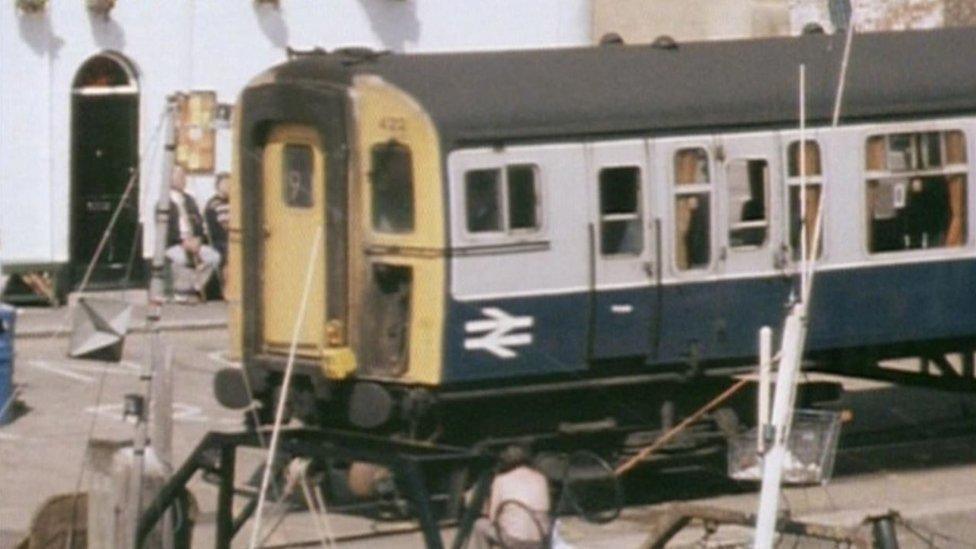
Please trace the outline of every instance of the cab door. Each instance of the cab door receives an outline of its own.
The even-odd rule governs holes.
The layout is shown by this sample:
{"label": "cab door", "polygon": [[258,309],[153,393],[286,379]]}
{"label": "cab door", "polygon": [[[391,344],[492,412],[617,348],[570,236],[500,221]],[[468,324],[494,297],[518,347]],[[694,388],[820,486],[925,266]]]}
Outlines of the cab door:
{"label": "cab door", "polygon": [[[323,146],[316,131],[305,126],[283,125],[272,131],[263,152],[263,197],[262,206],[264,238],[262,247],[263,275],[261,280],[262,328],[265,351],[288,352],[300,307],[310,258],[313,271],[305,317],[299,330],[297,352],[304,356],[320,356],[323,347],[326,276],[325,267],[327,237],[315,238],[325,223],[325,187],[326,159]],[[311,249],[317,241],[317,249]]]}
{"label": "cab door", "polygon": [[596,359],[612,359],[647,356],[650,346],[653,297],[653,243],[648,231],[651,208],[648,169],[648,151],[643,139],[588,144],[588,179],[593,214],[591,254],[593,277],[593,326],[592,357]]}

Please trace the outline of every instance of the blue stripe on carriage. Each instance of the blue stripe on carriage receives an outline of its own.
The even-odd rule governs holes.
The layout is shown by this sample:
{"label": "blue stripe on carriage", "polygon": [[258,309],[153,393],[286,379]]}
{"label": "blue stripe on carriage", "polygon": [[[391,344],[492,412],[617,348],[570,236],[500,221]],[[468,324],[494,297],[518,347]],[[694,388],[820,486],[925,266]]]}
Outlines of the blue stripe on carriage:
{"label": "blue stripe on carriage", "polygon": [[[755,360],[758,328],[768,324],[778,333],[792,286],[788,277],[773,277],[666,285],[659,296],[654,286],[601,292],[595,297],[594,359],[642,357],[651,369],[656,364],[686,362],[693,351],[702,362],[739,359]],[[866,347],[976,335],[976,260],[960,260],[857,268],[822,272],[816,276],[808,349],[815,350]],[[459,302],[451,299],[448,309],[444,381],[450,382],[586,371],[589,298],[586,292],[560,295]]]}

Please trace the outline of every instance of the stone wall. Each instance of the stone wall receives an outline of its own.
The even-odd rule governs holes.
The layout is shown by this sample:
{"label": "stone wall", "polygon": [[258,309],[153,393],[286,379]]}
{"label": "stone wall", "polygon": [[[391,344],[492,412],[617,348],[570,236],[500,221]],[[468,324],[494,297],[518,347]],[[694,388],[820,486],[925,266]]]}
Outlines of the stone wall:
{"label": "stone wall", "polygon": [[[606,33],[617,32],[629,43],[646,43],[661,35],[669,35],[679,41],[756,37],[798,34],[810,23],[817,24],[827,32],[835,31],[830,17],[829,0],[593,0],[592,38],[595,43]],[[976,0],[849,0],[857,16],[857,29],[861,31],[881,31],[934,28],[945,26],[976,26]]]}
{"label": "stone wall", "polygon": [[687,41],[783,35],[789,33],[788,0],[593,0],[592,37],[595,43],[604,35],[611,32],[617,33],[628,43],[647,43],[662,35],[668,35],[679,41]]}
{"label": "stone wall", "polygon": [[[857,15],[857,31],[883,31],[936,28],[946,26],[976,26],[976,0],[851,0],[851,4]],[[833,31],[828,5],[829,0],[790,0],[790,28],[792,33],[799,34],[807,24],[816,23],[829,32]]]}

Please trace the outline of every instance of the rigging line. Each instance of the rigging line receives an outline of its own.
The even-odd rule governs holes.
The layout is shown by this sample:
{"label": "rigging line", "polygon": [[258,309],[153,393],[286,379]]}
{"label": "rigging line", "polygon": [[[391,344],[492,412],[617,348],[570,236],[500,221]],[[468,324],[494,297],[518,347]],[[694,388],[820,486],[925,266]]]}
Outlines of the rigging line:
{"label": "rigging line", "polygon": [[315,484],[313,494],[316,499],[317,505],[324,515],[323,520],[327,535],[328,535],[329,547],[334,548],[336,545],[336,537],[332,526],[330,517],[325,498],[320,484]]}
{"label": "rigging line", "polygon": [[96,265],[101,256],[125,205],[138,179],[138,170],[134,168],[130,168],[131,174],[126,187],[115,209],[111,218],[102,235],[98,245],[86,269],[86,271],[79,286],[80,290],[87,287]]}
{"label": "rigging line", "polygon": [[896,518],[897,522],[910,529],[912,528],[925,533],[934,538],[940,538],[953,543],[969,548],[976,548],[976,544],[964,541],[958,538],[942,533],[931,528],[906,519],[898,514]]}
{"label": "rigging line", "polygon": [[312,521],[315,527],[321,546],[330,548],[334,548],[334,536],[331,532],[331,526],[325,526],[318,502],[314,497],[309,487],[310,481],[307,473],[310,463],[306,461],[301,467],[298,473],[298,481],[309,511],[312,515]]}
{"label": "rigging line", "polygon": [[2,405],[0,408],[0,417],[3,417],[7,410],[12,406],[20,392],[20,387],[17,387]]}
{"label": "rigging line", "polygon": [[299,310],[296,315],[288,359],[284,375],[267,457],[256,511],[255,522],[252,528],[249,549],[255,549],[257,545],[267,489],[270,480],[272,464],[276,455],[285,406],[287,401],[290,388],[299,336],[305,319],[312,283],[313,275],[316,269],[316,263],[323,234],[323,226],[317,229],[315,238],[311,246]]}
{"label": "rigging line", "polygon": [[739,380],[711,401],[677,425],[615,469],[614,474],[620,476],[634,468],[641,461],[655,451],[663,447],[678,434],[697,421],[736,393],[752,380],[744,378]]}
{"label": "rigging line", "polygon": [[[326,535],[321,534],[321,518],[317,513],[317,504],[306,486],[307,472],[310,462],[293,461],[289,467],[283,467],[282,470],[287,474],[290,468],[296,468],[300,469],[294,474],[288,475],[288,481],[283,491],[279,492],[279,497],[274,507],[279,512],[267,533],[262,538],[259,546],[264,547],[284,523],[288,516],[290,504],[286,501],[295,491],[295,486],[300,485],[307,508],[313,515],[312,519],[319,534],[319,543],[324,547],[335,548],[335,536],[332,532],[331,524],[326,514],[325,521]],[[289,544],[287,530],[283,530],[284,542]],[[320,507],[324,509],[324,502]]]}
{"label": "rigging line", "polygon": [[833,108],[832,121],[832,127],[836,128],[839,123],[841,109],[844,91],[846,86],[846,78],[848,66],[852,48],[852,43],[855,25],[855,16],[853,12],[848,21],[848,26],[845,41],[845,46],[842,58],[841,70],[840,70],[837,93],[835,95],[835,103]]}
{"label": "rigging line", "polygon": [[[807,252],[811,257],[805,258],[807,282],[806,294],[801,296],[804,303],[808,302],[814,280],[817,251],[820,247],[822,238],[822,228],[824,212],[826,203],[827,185],[821,185],[821,191],[817,206],[817,214],[815,219],[813,235],[811,245],[807,247]],[[844,92],[846,88],[848,66],[852,51],[852,44],[858,11],[852,10],[845,39],[845,44],[835,96],[835,102],[833,110],[831,128],[838,129]],[[801,161],[805,164],[806,150],[802,150]],[[804,195],[801,203],[807,199]]]}
{"label": "rigging line", "polygon": [[123,280],[123,288],[121,288],[119,297],[124,300],[125,294],[125,290],[129,288],[136,259],[138,244],[142,236],[142,224],[138,223],[134,232],[133,237],[132,244],[129,251],[129,259]]}
{"label": "rigging line", "polygon": [[[255,395],[248,375],[244,368],[243,364],[241,364],[241,376],[243,380],[246,391],[251,402],[246,413],[250,415],[253,422],[253,428],[259,443],[259,446],[263,449],[268,449],[267,440],[261,427],[261,421],[255,406]],[[278,494],[282,493],[281,487],[276,479],[272,479],[273,487]]]}
{"label": "rigging line", "polygon": [[[258,547],[264,547],[270,540],[287,518],[290,504],[287,500],[294,492],[298,477],[287,475],[287,467],[282,467],[281,472],[284,472],[287,478],[287,482],[279,495],[278,501],[274,502],[274,506],[279,512],[271,526],[262,538]],[[287,529],[283,535],[287,540]]]}
{"label": "rigging line", "polygon": [[[83,293],[87,288],[91,272],[100,255],[108,234],[114,229],[114,224],[127,197],[130,193],[135,181],[138,177],[139,169],[135,169],[131,176],[120,200],[102,236],[102,240],[86,269],[86,273],[78,287],[77,293]],[[157,142],[162,128],[164,124],[166,111],[164,111],[139,157],[136,164],[137,168],[141,168],[147,161],[151,161],[155,158],[157,149],[155,146]],[[56,330],[48,338],[48,343],[52,343],[64,333],[70,323],[71,308],[68,308]],[[148,153],[149,157],[145,158]]]}
{"label": "rigging line", "polygon": [[933,549],[937,548],[934,542],[934,536],[927,536],[910,525],[904,522],[901,522],[902,526],[909,532],[928,545],[929,548]]}

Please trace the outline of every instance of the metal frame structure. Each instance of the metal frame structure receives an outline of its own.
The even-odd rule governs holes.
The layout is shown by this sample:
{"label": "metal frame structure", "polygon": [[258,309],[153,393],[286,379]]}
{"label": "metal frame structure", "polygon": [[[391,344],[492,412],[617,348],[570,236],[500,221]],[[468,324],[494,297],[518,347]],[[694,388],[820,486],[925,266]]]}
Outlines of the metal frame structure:
{"label": "metal frame structure", "polygon": [[[338,459],[374,463],[388,468],[404,489],[423,532],[426,548],[437,549],[444,547],[439,525],[431,508],[426,473],[435,470],[453,475],[468,474],[477,479],[472,501],[461,518],[452,548],[459,549],[467,539],[487,496],[493,459],[476,451],[437,444],[397,440],[349,431],[305,428],[294,428],[281,430],[280,448],[283,454],[319,460]],[[230,433],[209,432],[147,507],[139,519],[136,547],[142,547],[153,529],[169,508],[185,493],[187,484],[196,472],[203,470],[216,473],[219,479],[219,488],[216,521],[215,549],[230,549],[233,538],[256,510],[256,495],[235,518],[233,507],[236,452],[238,448],[263,448],[262,438],[256,430]]]}

